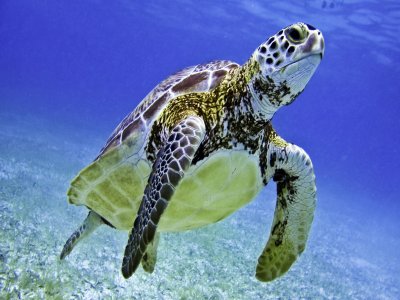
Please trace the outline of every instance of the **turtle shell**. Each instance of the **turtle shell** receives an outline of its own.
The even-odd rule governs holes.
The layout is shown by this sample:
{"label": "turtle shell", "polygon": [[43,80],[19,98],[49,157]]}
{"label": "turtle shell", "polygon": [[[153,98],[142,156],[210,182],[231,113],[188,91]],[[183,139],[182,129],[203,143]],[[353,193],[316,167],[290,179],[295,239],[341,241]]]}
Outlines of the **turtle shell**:
{"label": "turtle shell", "polygon": [[[146,157],[145,146],[152,124],[171,100],[178,96],[188,93],[210,91],[219,84],[230,69],[237,68],[238,64],[228,61],[216,61],[205,64],[189,67],[169,77],[154,88],[141,102],[134,111],[127,115],[111,135],[95,160],[78,174],[72,181],[67,194],[70,204],[83,205],[96,212],[116,228],[129,230],[137,213],[151,169],[151,164]],[[221,178],[228,176],[235,166],[222,168],[226,174],[221,174]],[[183,195],[193,190],[188,182],[185,192],[176,192]],[[213,166],[226,164],[222,154],[222,160],[217,160]],[[206,171],[199,170],[193,171],[193,175]],[[198,226],[205,225],[208,221],[200,222]],[[221,218],[224,216],[214,215],[213,219]],[[181,228],[169,228],[173,230],[181,230]]]}
{"label": "turtle shell", "polygon": [[202,64],[186,68],[170,76],[155,87],[140,103],[131,113],[127,115],[113,132],[100,152],[99,157],[113,148],[117,147],[132,135],[136,134],[140,131],[146,131],[171,99],[184,94],[195,92],[206,92],[211,90],[219,84],[230,69],[237,68],[239,65],[233,62],[224,60],[210,62],[206,64]]}

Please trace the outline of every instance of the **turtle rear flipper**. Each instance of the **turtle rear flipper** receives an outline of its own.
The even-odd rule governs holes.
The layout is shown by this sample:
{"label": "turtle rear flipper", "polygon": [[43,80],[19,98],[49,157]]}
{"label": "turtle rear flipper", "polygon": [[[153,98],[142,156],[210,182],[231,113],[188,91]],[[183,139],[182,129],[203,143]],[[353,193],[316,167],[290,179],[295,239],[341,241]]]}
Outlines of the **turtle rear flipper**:
{"label": "turtle rear flipper", "polygon": [[256,270],[256,277],[261,281],[270,281],[286,273],[297,258],[304,250],[313,218],[316,204],[316,191],[315,178],[312,164],[310,159],[303,149],[295,145],[287,143],[272,131],[270,143],[266,155],[271,170],[267,176],[272,177],[277,183],[277,199],[273,222],[269,239],[263,251],[258,260],[258,264]]}
{"label": "turtle rear flipper", "polygon": [[89,235],[98,227],[103,224],[104,224],[104,222],[100,216],[96,213],[94,211],[90,211],[88,215],[81,226],[72,234],[66,242],[60,255],[60,259],[62,260],[68,255],[69,255],[78,242],[82,241],[83,239]]}
{"label": "turtle rear flipper", "polygon": [[152,242],[148,244],[145,254],[143,256],[141,261],[143,269],[148,273],[153,273],[157,259],[157,249],[159,241],[159,235],[160,235],[157,231],[156,234]]}

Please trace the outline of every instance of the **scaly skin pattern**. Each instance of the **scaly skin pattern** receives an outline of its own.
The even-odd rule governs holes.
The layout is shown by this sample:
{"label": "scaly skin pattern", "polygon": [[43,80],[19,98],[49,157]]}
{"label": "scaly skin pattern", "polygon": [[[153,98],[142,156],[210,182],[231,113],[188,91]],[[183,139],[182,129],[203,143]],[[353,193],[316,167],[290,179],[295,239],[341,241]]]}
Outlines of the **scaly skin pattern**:
{"label": "scaly skin pattern", "polygon": [[173,194],[174,194],[175,188],[179,183],[184,175],[184,173],[190,166],[195,153],[204,137],[205,132],[205,128],[203,120],[196,116],[189,116],[174,127],[165,145],[159,152],[147,185],[142,202],[126,247],[122,267],[122,274],[127,278],[135,271],[146,251],[147,245],[152,242],[156,232],[157,225]]}

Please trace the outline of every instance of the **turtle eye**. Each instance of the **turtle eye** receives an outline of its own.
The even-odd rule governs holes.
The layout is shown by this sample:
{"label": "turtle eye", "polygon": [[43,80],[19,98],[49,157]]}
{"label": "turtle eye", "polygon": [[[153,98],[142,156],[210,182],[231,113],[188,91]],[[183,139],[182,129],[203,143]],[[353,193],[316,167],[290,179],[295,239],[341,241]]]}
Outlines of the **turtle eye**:
{"label": "turtle eye", "polygon": [[285,32],[286,36],[289,40],[291,42],[296,44],[300,43],[304,41],[306,37],[306,33],[301,27],[297,25],[293,25],[292,27],[288,28]]}

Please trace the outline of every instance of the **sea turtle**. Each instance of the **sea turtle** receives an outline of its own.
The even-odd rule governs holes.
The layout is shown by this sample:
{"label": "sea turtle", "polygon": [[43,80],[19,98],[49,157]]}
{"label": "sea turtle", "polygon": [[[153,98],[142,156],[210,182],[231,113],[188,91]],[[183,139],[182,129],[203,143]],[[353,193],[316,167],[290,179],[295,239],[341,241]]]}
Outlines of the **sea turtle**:
{"label": "sea turtle", "polygon": [[123,231],[131,229],[122,264],[122,275],[129,279],[141,262],[145,271],[152,273],[156,262],[156,251],[160,232],[174,232],[197,228],[222,220],[252,200],[272,178],[277,184],[277,202],[270,237],[258,261],[256,276],[260,281],[270,281],[285,273],[304,250],[313,217],[316,201],[315,177],[311,160],[303,149],[282,139],[274,130],[271,121],[275,112],[281,107],[292,103],[303,90],[319,64],[324,52],[324,40],[320,31],[308,24],[296,23],[281,30],[258,47],[247,62],[241,66],[233,62],[224,60],[189,67],[169,77],[154,88],[135,109],[116,128],[95,160],[80,172],[72,181],[68,193],[68,202],[78,205],[85,205],[90,211],[83,223],[66,242],[60,257],[65,258],[77,243],[103,223]]}

